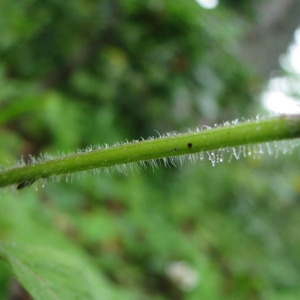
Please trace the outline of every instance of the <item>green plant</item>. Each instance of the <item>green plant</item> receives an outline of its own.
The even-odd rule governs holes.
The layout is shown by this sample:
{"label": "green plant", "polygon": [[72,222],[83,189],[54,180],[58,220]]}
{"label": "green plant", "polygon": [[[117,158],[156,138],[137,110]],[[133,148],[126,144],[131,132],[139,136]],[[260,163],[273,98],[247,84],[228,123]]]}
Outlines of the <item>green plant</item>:
{"label": "green plant", "polygon": [[[153,167],[157,166],[156,160],[159,159],[163,161],[164,165],[174,164],[174,158],[179,157],[180,162],[187,160],[193,161],[203,157],[203,152],[206,151],[213,165],[218,162],[223,162],[225,153],[237,157],[239,152],[242,151],[245,157],[249,154],[249,150],[236,150],[235,147],[287,139],[292,139],[300,137],[300,117],[297,115],[288,116],[244,122],[239,124],[236,120],[230,123],[225,123],[225,125],[207,130],[202,130],[198,129],[184,134],[171,133],[155,138],[152,137],[147,140],[140,141],[136,140],[130,143],[118,144],[111,147],[91,147],[79,153],[67,155],[59,158],[53,158],[47,155],[41,157],[36,159],[32,157],[30,164],[18,166],[10,169],[4,170],[0,173],[0,186],[5,186],[13,184],[18,184],[18,189],[29,186],[35,181],[39,179],[45,179],[53,176],[60,177],[71,173],[101,168],[106,168],[115,166],[119,171],[126,171],[127,164],[131,164],[131,169],[135,167],[132,163],[140,163],[144,168],[147,163]],[[250,154],[261,154],[262,150],[261,146],[256,150],[250,152]]]}
{"label": "green plant", "polygon": [[[243,0],[237,7],[236,1],[220,1],[218,9],[206,11],[195,1],[150,0],[52,1],[25,0],[15,1],[3,0],[1,4],[0,83],[0,171],[3,187],[0,192],[0,299],[18,298],[25,299],[26,295],[13,295],[16,280],[36,299],[143,299],[148,300],[177,299],[268,299],[299,298],[300,267],[298,262],[300,241],[297,233],[300,217],[299,197],[300,183],[296,153],[287,157],[279,154],[290,152],[297,143],[293,138],[298,136],[298,116],[284,116],[270,120],[236,121],[179,134],[174,132],[157,136],[153,129],[163,133],[175,129],[181,132],[197,124],[212,124],[262,112],[257,97],[269,75],[260,79],[254,69],[261,67],[273,70],[272,59],[259,62],[270,51],[266,43],[256,43],[257,32],[262,27],[264,40],[271,36],[277,21],[264,30],[264,17],[260,3]],[[287,39],[272,52],[274,58],[282,52],[291,35],[284,29],[290,16],[283,13],[279,22]],[[186,270],[193,279],[188,282],[181,281]],[[182,163],[198,161],[202,163],[181,167]],[[248,52],[254,55],[252,62],[246,59]],[[113,144],[127,139],[137,141]],[[158,138],[141,139],[153,135]],[[125,176],[133,171],[135,176]],[[257,44],[262,52],[257,53]]]}
{"label": "green plant", "polygon": [[[241,122],[233,121],[213,128],[193,131],[184,134],[172,133],[155,138],[96,149],[89,148],[81,153],[72,154],[57,158],[50,158],[46,156],[36,159],[32,158],[30,165],[24,165],[1,171],[0,176],[0,186],[17,184],[19,189],[31,185],[35,180],[47,178],[51,176],[58,178],[76,172],[93,169],[114,167],[118,170],[125,172],[129,163],[131,169],[149,164],[154,168],[158,165],[158,160],[162,161],[165,166],[173,165],[177,162],[192,161],[203,158],[206,153],[213,165],[233,157],[238,158],[242,156],[259,156],[265,153],[269,154],[287,151],[286,140],[280,144],[275,141],[300,138],[300,117],[296,115],[289,115],[272,118]],[[0,242],[0,257],[7,262],[18,279],[35,299],[98,299],[99,294],[103,295],[104,299],[116,299],[120,295],[124,298],[127,293],[113,294],[113,289],[104,279],[99,277],[83,253],[75,251],[73,247],[56,233],[52,231],[53,239],[62,246],[58,250],[46,244],[42,245],[40,239],[38,244],[27,244],[31,241],[14,243],[8,242]],[[40,228],[38,233],[40,237],[47,234],[49,239],[49,232],[45,232]],[[84,285],[80,284],[81,280],[86,281]],[[28,229],[36,227],[34,223]],[[65,256],[71,251],[72,255]],[[268,142],[275,142],[273,146]],[[28,225],[33,222],[28,220]],[[47,255],[47,261],[43,258]]]}

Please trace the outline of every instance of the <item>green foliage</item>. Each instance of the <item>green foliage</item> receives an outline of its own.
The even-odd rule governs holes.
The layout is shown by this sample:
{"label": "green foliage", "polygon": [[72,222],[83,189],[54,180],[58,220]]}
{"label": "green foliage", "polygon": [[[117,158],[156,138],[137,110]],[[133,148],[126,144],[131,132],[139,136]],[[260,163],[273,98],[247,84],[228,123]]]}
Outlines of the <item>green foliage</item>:
{"label": "green foliage", "polygon": [[[14,276],[35,299],[77,299],[281,299],[299,299],[299,255],[300,243],[298,234],[300,209],[298,203],[300,182],[295,155],[269,159],[264,156],[256,160],[249,158],[212,167],[208,161],[175,169],[146,170],[129,177],[118,174],[83,175],[68,184],[47,183],[45,189],[37,185],[17,192],[5,190],[0,197],[0,298],[8,299],[12,294],[11,281]],[[23,155],[26,161],[29,154],[66,152],[93,144],[113,143],[155,135],[154,129],[164,133],[174,129],[181,131],[200,125],[218,123],[238,117],[256,114],[253,92],[260,87],[260,81],[237,60],[237,45],[246,21],[240,13],[244,9],[230,4],[208,12],[192,1],[139,1],[85,0],[71,1],[3,0],[0,5],[0,165],[7,166]],[[190,279],[190,285],[174,276],[174,265]]]}
{"label": "green foliage", "polygon": [[18,203],[18,197],[8,194],[3,196],[1,200],[1,212],[0,216],[1,232],[0,257],[6,261],[23,286],[28,290],[35,299],[117,299],[122,294],[122,299],[127,298],[125,294],[115,292],[114,289],[92,265],[86,255],[67,239],[56,231],[49,228],[49,222],[47,219],[47,213],[43,213],[39,212],[40,207],[35,193],[30,191],[23,195],[24,203]]}
{"label": "green foliage", "polygon": [[30,291],[34,299],[95,299],[113,297],[105,292],[106,285],[100,282],[95,274],[92,274],[85,263],[80,264],[80,259],[77,257],[71,257],[67,252],[43,246],[23,245],[13,243],[1,245],[1,255],[8,263],[13,271],[22,283],[26,289]]}
{"label": "green foliage", "polygon": [[263,0],[255,0],[250,2],[246,0],[237,1],[233,0],[221,0],[220,3],[222,5],[227,6],[236,11],[237,11],[238,14],[242,14],[247,17],[253,18],[255,15],[254,9],[253,9],[255,6],[256,5],[263,2]]}

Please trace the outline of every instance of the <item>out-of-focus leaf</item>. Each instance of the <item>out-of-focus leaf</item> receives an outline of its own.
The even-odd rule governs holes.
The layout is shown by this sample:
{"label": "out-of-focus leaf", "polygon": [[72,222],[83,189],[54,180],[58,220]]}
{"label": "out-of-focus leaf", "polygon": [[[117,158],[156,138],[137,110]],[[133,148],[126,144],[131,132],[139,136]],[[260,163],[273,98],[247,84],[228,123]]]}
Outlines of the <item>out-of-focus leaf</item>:
{"label": "out-of-focus leaf", "polygon": [[1,256],[6,260],[19,280],[23,285],[35,299],[90,299],[113,299],[113,296],[107,287],[107,283],[102,279],[98,275],[87,262],[80,258],[76,254],[64,252],[60,249],[47,246],[37,245],[30,245],[15,243],[1,243],[0,248]]}
{"label": "out-of-focus leaf", "polygon": [[41,207],[37,202],[38,193],[30,192],[14,195],[8,193],[2,197],[0,204],[0,235],[1,239],[0,248],[0,258],[7,262],[16,277],[21,283],[35,299],[118,299],[118,296],[126,300],[126,296],[104,278],[99,270],[96,270],[84,253],[81,249],[55,230],[47,220],[47,212],[38,212],[37,209]]}

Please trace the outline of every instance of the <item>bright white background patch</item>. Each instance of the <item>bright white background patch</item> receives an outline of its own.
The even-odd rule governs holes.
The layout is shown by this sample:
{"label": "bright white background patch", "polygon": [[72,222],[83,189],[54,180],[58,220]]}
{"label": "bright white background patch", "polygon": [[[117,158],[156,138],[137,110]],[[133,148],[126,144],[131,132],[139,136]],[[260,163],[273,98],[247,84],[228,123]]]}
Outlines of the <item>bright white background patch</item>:
{"label": "bright white background patch", "polygon": [[288,53],[288,57],[287,61],[283,62],[285,68],[293,72],[300,74],[300,29],[297,29],[294,34],[294,42],[289,48]]}
{"label": "bright white background patch", "polygon": [[199,4],[200,5],[204,8],[207,9],[213,9],[217,7],[219,3],[219,1],[217,0],[196,0]]}
{"label": "bright white background patch", "polygon": [[283,92],[274,90],[275,91],[269,91],[263,95],[264,106],[269,110],[275,113],[286,114],[300,114],[300,104],[296,99],[285,94]]}
{"label": "bright white background patch", "polygon": [[294,40],[293,44],[289,47],[287,53],[281,56],[279,60],[282,67],[292,75],[286,76],[272,78],[269,82],[266,91],[262,95],[262,101],[263,105],[267,110],[272,112],[276,114],[300,114],[300,29],[297,29],[294,34]]}

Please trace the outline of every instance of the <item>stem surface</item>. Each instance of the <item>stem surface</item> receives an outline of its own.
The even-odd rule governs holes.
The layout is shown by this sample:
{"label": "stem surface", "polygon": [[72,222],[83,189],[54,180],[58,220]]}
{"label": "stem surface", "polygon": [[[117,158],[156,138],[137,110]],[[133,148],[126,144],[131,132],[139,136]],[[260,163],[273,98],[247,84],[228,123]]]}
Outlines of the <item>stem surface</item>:
{"label": "stem surface", "polygon": [[164,158],[193,153],[243,145],[267,142],[279,140],[300,138],[300,115],[287,115],[263,120],[259,120],[204,130],[146,140],[142,141],[135,141],[117,146],[113,146],[103,149],[63,157],[1,171],[0,174],[0,187],[7,186],[13,184],[19,184],[18,188],[28,186],[37,179],[43,178],[47,178],[53,175],[60,175],[97,168],[108,167],[121,164]]}

